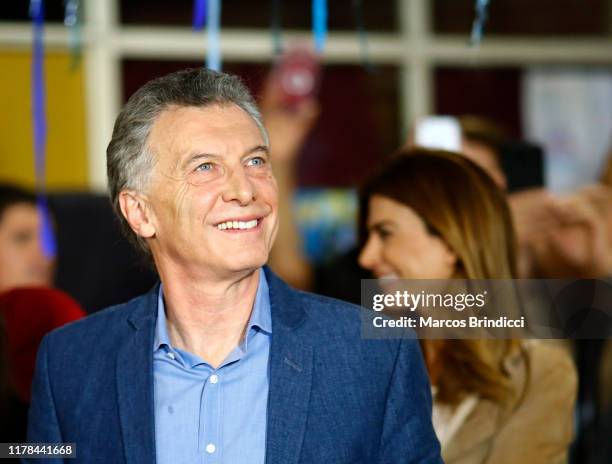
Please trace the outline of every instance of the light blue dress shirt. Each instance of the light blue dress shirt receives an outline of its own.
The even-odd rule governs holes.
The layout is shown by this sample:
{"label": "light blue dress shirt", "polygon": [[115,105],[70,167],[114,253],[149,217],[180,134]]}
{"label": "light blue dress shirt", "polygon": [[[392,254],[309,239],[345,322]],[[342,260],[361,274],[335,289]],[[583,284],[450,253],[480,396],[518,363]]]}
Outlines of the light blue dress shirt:
{"label": "light blue dress shirt", "polygon": [[222,463],[227,464],[263,464],[265,459],[267,405],[269,382],[268,365],[272,330],[268,287],[264,271],[259,269],[259,283],[253,308],[244,339],[227,357],[216,370],[194,354],[173,347],[169,340],[162,287],[160,286],[158,301],[158,313],[153,352],[156,454],[158,464]]}

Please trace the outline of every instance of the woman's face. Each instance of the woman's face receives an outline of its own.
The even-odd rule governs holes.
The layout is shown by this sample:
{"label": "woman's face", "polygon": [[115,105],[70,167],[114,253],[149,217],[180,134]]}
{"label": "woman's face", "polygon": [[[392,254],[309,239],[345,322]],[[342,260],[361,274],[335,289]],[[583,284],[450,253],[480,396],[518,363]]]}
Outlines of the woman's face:
{"label": "woman's face", "polygon": [[5,210],[0,218],[0,292],[16,287],[27,286],[51,286],[53,274],[53,260],[45,256],[41,248],[40,231],[40,225],[41,217],[36,207],[26,203],[11,205]]}
{"label": "woman's face", "polygon": [[440,237],[429,233],[423,220],[408,206],[384,196],[374,194],[369,201],[369,214],[367,221],[368,239],[359,256],[359,264],[372,272],[377,278],[394,277],[405,279],[447,279],[452,278],[455,272],[457,261],[457,256]]}

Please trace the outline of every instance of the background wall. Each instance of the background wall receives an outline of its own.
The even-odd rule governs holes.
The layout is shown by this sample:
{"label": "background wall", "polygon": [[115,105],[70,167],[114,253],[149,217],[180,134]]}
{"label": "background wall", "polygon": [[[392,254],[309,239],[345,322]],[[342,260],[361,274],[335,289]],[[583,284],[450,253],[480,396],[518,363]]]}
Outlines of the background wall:
{"label": "background wall", "polygon": [[[82,65],[72,69],[70,56],[66,53],[48,52],[45,57],[47,89],[48,138],[47,151],[47,186],[52,189],[86,189],[88,185],[83,74]],[[2,107],[0,114],[0,181],[9,181],[30,186],[34,186],[34,162],[32,138],[30,72],[31,59],[29,51],[0,50],[0,100]]]}

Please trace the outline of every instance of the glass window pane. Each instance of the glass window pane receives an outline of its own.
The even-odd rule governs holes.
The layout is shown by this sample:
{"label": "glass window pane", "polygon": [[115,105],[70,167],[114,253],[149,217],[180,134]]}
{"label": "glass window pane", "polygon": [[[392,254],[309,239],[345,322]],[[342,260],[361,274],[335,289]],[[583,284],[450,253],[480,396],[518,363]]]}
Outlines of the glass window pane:
{"label": "glass window pane", "polygon": [[454,116],[467,115],[481,116],[491,119],[501,126],[513,136],[520,137],[522,128],[520,107],[521,97],[521,81],[522,69],[513,67],[476,68],[440,67],[435,69],[434,77],[435,81],[435,113]]}
{"label": "glass window pane", "polygon": [[[30,21],[29,12],[29,0],[19,0],[17,1],[5,0],[0,3],[0,21],[19,22]],[[63,22],[64,18],[64,9],[63,0],[45,0],[45,17],[47,22]]]}
{"label": "glass window pane", "polygon": [[[190,26],[192,21],[193,0],[179,0],[171,2],[164,0],[122,0],[120,11],[122,20],[124,24]],[[269,28],[271,24],[271,16],[272,0],[265,1],[239,0],[222,0],[222,26],[230,28]],[[398,31],[398,23],[396,11],[396,1],[375,2],[362,0],[365,27],[369,30],[384,31]],[[282,20],[283,29],[311,29],[311,0],[280,0]],[[352,30],[356,29],[353,5],[355,0],[336,0],[328,2],[328,25],[330,29],[343,30]]]}
{"label": "glass window pane", "polygon": [[[69,53],[47,52],[45,59],[45,71],[47,90],[46,108],[47,124],[46,155],[46,186],[52,189],[65,188],[85,188],[88,184],[86,129],[85,79],[83,66],[71,69],[71,57]],[[34,187],[34,164],[31,104],[31,51],[0,50],[0,57],[0,100],[4,108],[0,115],[0,137],[2,144],[0,151],[0,179]]]}
{"label": "glass window pane", "polygon": [[[495,0],[489,2],[489,13],[484,34],[495,35],[569,36],[577,35],[592,36],[606,35],[610,33],[610,22],[612,21],[611,2],[606,0],[520,0]],[[475,0],[433,0],[433,29],[435,33],[469,34],[475,14]]]}

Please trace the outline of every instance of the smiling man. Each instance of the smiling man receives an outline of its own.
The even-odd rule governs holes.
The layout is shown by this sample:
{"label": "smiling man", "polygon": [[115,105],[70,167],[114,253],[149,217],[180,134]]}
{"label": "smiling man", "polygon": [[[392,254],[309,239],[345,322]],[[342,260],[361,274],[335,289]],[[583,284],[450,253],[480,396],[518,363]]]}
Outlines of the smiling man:
{"label": "smiling man", "polygon": [[360,309],[341,302],[293,290],[265,267],[277,230],[277,187],[272,172],[268,137],[252,97],[238,78],[204,69],[179,71],[148,83],[132,96],[118,117],[107,153],[111,199],[127,233],[152,259],[162,282],[147,294],[54,332],[44,339],[38,357],[29,425],[29,442],[76,442],[77,462],[279,464],[296,463],[441,463],[438,443],[432,428],[430,388],[416,340],[362,340],[360,333]]}

